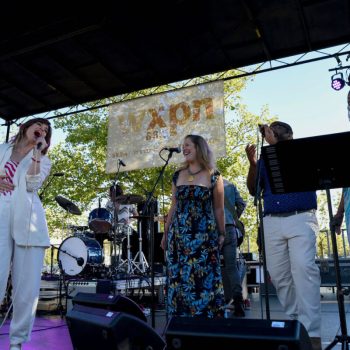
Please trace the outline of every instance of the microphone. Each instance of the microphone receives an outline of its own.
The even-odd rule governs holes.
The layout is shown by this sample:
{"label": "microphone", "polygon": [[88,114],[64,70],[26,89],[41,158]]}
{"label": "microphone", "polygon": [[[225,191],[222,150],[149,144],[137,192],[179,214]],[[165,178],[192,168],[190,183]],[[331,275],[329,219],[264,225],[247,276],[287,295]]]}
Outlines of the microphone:
{"label": "microphone", "polygon": [[263,124],[258,124],[258,127],[260,132],[263,138],[264,136],[265,138],[265,129]]}
{"label": "microphone", "polygon": [[124,167],[127,165],[120,159],[118,159],[119,163]]}
{"label": "microphone", "polygon": [[[37,138],[41,137],[41,136],[40,132],[36,131],[35,130],[34,134]],[[42,144],[40,141],[37,145],[37,149],[39,150],[41,148]]]}
{"label": "microphone", "polygon": [[182,153],[181,152],[181,148],[179,147],[165,147],[163,148],[162,149],[162,150],[166,150],[170,152]]}
{"label": "microphone", "polygon": [[51,175],[54,176],[59,177],[64,176],[64,173],[62,172],[58,172]]}
{"label": "microphone", "polygon": [[77,258],[76,257],[77,264],[78,266],[82,266],[84,263],[84,259],[81,257]]}

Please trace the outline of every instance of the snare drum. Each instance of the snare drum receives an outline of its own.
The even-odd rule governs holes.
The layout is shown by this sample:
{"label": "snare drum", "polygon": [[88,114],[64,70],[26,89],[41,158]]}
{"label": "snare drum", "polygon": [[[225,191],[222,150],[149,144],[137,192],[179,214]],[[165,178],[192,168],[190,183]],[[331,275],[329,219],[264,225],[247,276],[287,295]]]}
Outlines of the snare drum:
{"label": "snare drum", "polygon": [[92,210],[88,218],[89,228],[97,234],[102,233],[108,233],[112,227],[113,219],[111,212],[104,208],[97,208],[93,210]]}
{"label": "snare drum", "polygon": [[88,266],[94,266],[99,265],[103,263],[104,257],[103,251],[99,243],[94,239],[89,238],[80,236],[82,237],[69,237],[63,241],[59,248],[58,253],[58,261],[60,262],[60,266],[64,273],[71,276],[74,276],[80,273]]}

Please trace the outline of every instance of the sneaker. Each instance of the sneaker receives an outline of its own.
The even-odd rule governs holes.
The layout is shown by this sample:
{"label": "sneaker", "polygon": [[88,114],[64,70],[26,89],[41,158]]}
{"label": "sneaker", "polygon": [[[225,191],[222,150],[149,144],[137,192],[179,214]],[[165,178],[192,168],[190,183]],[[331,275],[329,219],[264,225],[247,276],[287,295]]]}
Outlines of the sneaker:
{"label": "sneaker", "polygon": [[10,346],[10,350],[21,350],[22,348],[21,344],[11,344]]}
{"label": "sneaker", "polygon": [[243,300],[242,298],[235,298],[233,303],[234,307],[234,316],[239,317],[245,317],[245,314]]}

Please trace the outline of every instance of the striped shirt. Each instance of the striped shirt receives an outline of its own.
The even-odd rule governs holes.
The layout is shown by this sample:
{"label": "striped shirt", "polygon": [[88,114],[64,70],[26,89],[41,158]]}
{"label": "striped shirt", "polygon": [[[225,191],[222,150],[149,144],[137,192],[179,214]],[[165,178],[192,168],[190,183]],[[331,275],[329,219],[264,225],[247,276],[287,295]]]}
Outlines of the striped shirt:
{"label": "striped shirt", "polygon": [[[11,160],[10,160],[8,161],[7,161],[4,167],[6,175],[7,176],[3,179],[6,181],[12,184],[13,184],[13,179],[17,168],[19,163]],[[1,192],[0,195],[9,196],[11,196],[12,192],[12,190],[8,190],[10,191]]]}

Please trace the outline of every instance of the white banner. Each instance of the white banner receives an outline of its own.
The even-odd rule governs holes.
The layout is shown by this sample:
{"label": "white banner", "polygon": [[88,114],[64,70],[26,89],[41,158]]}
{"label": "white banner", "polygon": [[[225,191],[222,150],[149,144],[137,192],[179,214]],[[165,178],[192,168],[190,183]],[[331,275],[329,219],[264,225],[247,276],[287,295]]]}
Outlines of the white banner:
{"label": "white banner", "polygon": [[[210,83],[128,101],[111,105],[109,109],[109,122],[106,173],[116,172],[118,168],[118,159],[122,160],[127,165],[119,170],[124,171],[162,166],[165,162],[160,158],[159,153],[163,147],[180,147],[186,134],[194,134],[203,136],[208,142],[213,151],[216,158],[226,155],[225,129],[224,122],[223,81]],[[171,162],[181,163],[183,159],[182,154],[174,153]],[[167,158],[167,151],[162,151],[163,158]]]}

